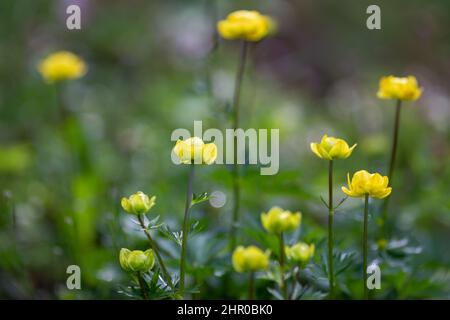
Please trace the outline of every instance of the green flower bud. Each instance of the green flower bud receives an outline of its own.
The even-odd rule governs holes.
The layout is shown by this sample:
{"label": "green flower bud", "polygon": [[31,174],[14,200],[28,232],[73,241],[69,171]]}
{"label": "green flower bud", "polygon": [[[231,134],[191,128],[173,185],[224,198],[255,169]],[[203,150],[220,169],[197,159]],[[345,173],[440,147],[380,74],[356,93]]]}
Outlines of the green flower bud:
{"label": "green flower bud", "polygon": [[272,233],[279,234],[283,232],[294,231],[301,223],[302,214],[299,212],[292,213],[291,211],[285,210],[275,206],[270,209],[269,212],[261,214],[261,221],[263,226],[268,232]]}
{"label": "green flower bud", "polygon": [[140,191],[132,195],[128,198],[123,197],[121,200],[121,205],[126,212],[132,214],[136,215],[140,215],[145,213],[149,211],[155,204],[156,197],[154,196],[150,198],[147,195]]}
{"label": "green flower bud", "polygon": [[153,253],[151,249],[145,251],[137,250],[130,251],[129,249],[123,248],[120,250],[119,261],[121,266],[124,271],[129,272],[146,272],[150,270],[154,265],[155,259]]}
{"label": "green flower bud", "polygon": [[297,262],[304,263],[308,262],[313,256],[315,251],[315,247],[314,244],[309,245],[305,243],[301,242],[298,243],[290,247],[286,246],[285,250],[286,254],[287,257],[292,260]]}

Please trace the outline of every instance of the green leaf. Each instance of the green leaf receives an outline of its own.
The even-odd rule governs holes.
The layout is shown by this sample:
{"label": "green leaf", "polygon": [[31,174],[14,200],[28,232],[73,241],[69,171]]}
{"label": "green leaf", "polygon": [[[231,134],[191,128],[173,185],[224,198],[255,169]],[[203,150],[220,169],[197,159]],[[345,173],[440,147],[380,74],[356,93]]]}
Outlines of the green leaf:
{"label": "green leaf", "polygon": [[209,200],[212,197],[206,192],[203,193],[199,195],[193,194],[193,199],[192,199],[190,207],[193,207],[195,205]]}
{"label": "green leaf", "polygon": [[172,231],[169,226],[165,225],[159,229],[159,232],[168,239],[174,241],[177,245],[181,246],[182,244],[182,233],[181,231],[177,232],[178,231]]}

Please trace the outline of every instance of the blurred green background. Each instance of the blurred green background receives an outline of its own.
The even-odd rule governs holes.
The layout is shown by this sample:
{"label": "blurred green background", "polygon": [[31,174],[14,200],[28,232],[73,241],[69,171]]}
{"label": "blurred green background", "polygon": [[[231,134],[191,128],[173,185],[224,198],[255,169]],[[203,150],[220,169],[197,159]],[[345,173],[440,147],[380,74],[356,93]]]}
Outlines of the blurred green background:
{"label": "blurred green background", "polygon": [[[218,40],[214,23],[236,9],[256,9],[278,21],[277,34],[251,47],[242,96],[242,128],[280,128],[280,172],[274,176],[260,176],[258,166],[244,166],[241,243],[248,244],[261,240],[259,214],[274,205],[304,212],[301,232],[291,236],[317,243],[318,255],[304,277],[319,291],[322,279],[313,277],[315,267],[320,268],[326,248],[326,210],[318,197],[327,193],[327,164],[310,153],[309,142],[318,141],[325,132],[359,144],[352,157],[335,165],[336,197],[344,196],[339,188],[346,183],[346,173],[362,169],[387,173],[395,101],[377,100],[378,79],[384,75],[415,75],[424,90],[422,98],[403,107],[395,184],[391,202],[391,255],[379,258],[372,249],[371,259],[382,259],[382,288],[375,296],[381,298],[450,298],[450,256],[447,249],[450,238],[450,2],[446,0],[372,1],[290,0],[268,1],[182,0],[150,1],[141,0],[53,1],[1,0],[0,11],[0,299],[124,299],[121,287],[130,281],[117,262],[120,247],[147,249],[146,239],[120,208],[120,198],[140,190],[157,197],[157,204],[151,212],[174,229],[181,229],[187,169],[171,163],[171,132],[178,127],[193,130],[193,120],[203,120],[204,128],[230,128],[230,106],[239,50],[238,42]],[[193,219],[200,221],[203,231],[193,237],[189,247],[190,278],[200,286],[195,298],[245,298],[246,282],[234,274],[231,287],[220,281],[231,265],[226,246],[232,204],[230,167],[216,164],[197,171],[194,192],[222,190],[228,197],[225,207],[218,209],[204,203],[192,212]],[[81,56],[89,66],[87,76],[57,88],[44,82],[35,68],[43,57],[57,50],[69,50]],[[360,254],[361,222],[361,201],[348,199],[336,215],[336,237],[338,250]],[[358,297],[360,259],[358,255],[339,277],[343,298]],[[65,8],[70,4],[81,5],[82,30],[67,31]],[[78,264],[82,271],[82,291],[66,289],[66,266]],[[382,30],[368,31],[366,8],[371,4],[381,5]],[[157,233],[172,272],[177,270],[179,250]],[[376,240],[376,213],[381,202],[373,202],[370,237]],[[259,282],[259,297],[270,297],[263,280]],[[62,119],[58,111],[62,102],[71,114]],[[58,103],[57,90],[63,95]]]}

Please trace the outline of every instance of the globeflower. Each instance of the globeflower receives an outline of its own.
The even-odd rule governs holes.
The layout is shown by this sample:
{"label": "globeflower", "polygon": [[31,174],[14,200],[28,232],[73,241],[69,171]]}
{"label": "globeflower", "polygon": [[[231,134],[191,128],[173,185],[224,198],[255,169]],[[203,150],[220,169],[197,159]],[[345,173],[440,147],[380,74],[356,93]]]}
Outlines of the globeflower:
{"label": "globeflower", "polygon": [[263,252],[262,250],[255,246],[247,246],[249,247],[238,246],[234,251],[232,255],[232,263],[235,270],[240,273],[249,272],[254,272],[264,270],[268,268],[269,264],[269,260],[270,252],[268,251]]}
{"label": "globeflower", "polygon": [[263,15],[257,11],[239,10],[229,14],[225,20],[222,20],[217,23],[217,28],[218,32],[224,39],[231,40],[239,39],[249,41],[259,41],[266,37],[274,28],[274,22],[270,17]]}
{"label": "globeflower", "polygon": [[213,143],[205,144],[202,139],[197,137],[193,137],[185,140],[178,140],[173,148],[173,152],[182,164],[205,164],[210,165],[216,160],[217,156],[217,146]]}
{"label": "globeflower", "polygon": [[[136,216],[139,223],[150,244],[151,249],[150,251],[152,259],[153,257],[153,253],[155,254],[162,274],[170,287],[173,289],[174,287],[170,274],[168,272],[157,246],[150,233],[148,225],[146,225],[144,214],[148,212],[155,204],[156,196],[150,197],[141,191],[139,191],[131,195],[128,198],[124,197],[121,200],[121,207],[128,213]],[[133,251],[130,254],[128,249],[121,249],[121,263],[122,267],[127,266],[125,262],[124,258],[128,258],[128,254],[136,260],[135,263],[142,260],[143,256]],[[128,266],[134,266],[133,263],[128,263]],[[149,255],[148,250],[145,253]],[[153,267],[154,258],[152,264]]]}
{"label": "globeflower", "polygon": [[386,76],[387,77],[382,77],[379,83],[379,90],[377,96],[381,99],[394,99],[408,101],[414,101],[421,97],[422,92],[422,88],[418,87],[417,79],[413,76],[404,77]]}
{"label": "globeflower", "polygon": [[299,242],[294,245],[290,247],[286,246],[285,250],[287,258],[297,262],[304,263],[308,262],[314,255],[315,251],[315,245],[313,244],[309,245],[305,243],[301,242]]}
{"label": "globeflower", "polygon": [[81,58],[74,54],[70,52],[66,51],[58,51],[58,52],[51,54],[42,61],[38,66],[38,70],[44,79],[49,83],[60,82],[58,81],[78,79],[86,74],[87,68],[85,62]]}
{"label": "globeflower", "polygon": [[145,213],[149,211],[155,204],[156,197],[154,196],[150,197],[144,193],[140,191],[138,192],[128,197],[129,198],[123,197],[121,200],[121,205],[124,210],[128,213],[136,215],[140,215]]}
{"label": "globeflower", "polygon": [[313,153],[319,158],[328,160],[328,204],[326,204],[328,211],[328,259],[329,271],[328,275],[329,279],[330,299],[334,299],[334,290],[335,286],[334,275],[333,250],[334,244],[334,225],[334,209],[335,211],[333,200],[333,160],[338,159],[347,159],[352,153],[357,144],[354,144],[351,148],[345,140],[333,137],[330,137],[325,134],[322,138],[320,143],[311,143],[310,147]]}
{"label": "globeflower", "polygon": [[329,137],[326,135],[324,135],[320,143],[311,143],[310,145],[312,152],[322,159],[332,160],[337,159],[345,159],[349,157],[352,153],[353,149],[358,145],[354,144],[351,148],[345,140],[333,137]]}
{"label": "globeflower", "polygon": [[124,248],[120,249],[119,261],[121,266],[124,271],[129,272],[146,272],[152,269],[155,261],[152,249],[145,250],[147,251],[135,250],[131,251],[131,250]]}
{"label": "globeflower", "polygon": [[348,181],[348,187],[342,187],[342,191],[349,196],[354,197],[361,197],[368,196],[376,198],[382,199],[391,194],[392,188],[388,187],[389,179],[387,176],[382,176],[378,173],[370,173],[365,170],[360,170],[354,174],[351,180],[349,174],[347,175]]}
{"label": "globeflower", "polygon": [[186,200],[183,225],[182,234],[183,234],[181,246],[180,268],[179,279],[179,289],[182,295],[183,294],[185,286],[186,263],[189,231],[190,222],[189,221],[189,214],[191,206],[193,203],[193,190],[194,172],[195,164],[205,164],[210,165],[217,159],[217,146],[213,143],[209,143],[205,144],[201,138],[197,137],[192,137],[185,140],[178,140],[175,145],[172,151],[173,155],[175,155],[182,164],[189,164],[190,171],[188,181],[186,192]]}
{"label": "globeflower", "polygon": [[363,277],[362,281],[364,296],[365,300],[369,298],[366,282],[368,276],[367,271],[368,249],[368,228],[369,206],[369,197],[372,197],[382,199],[387,197],[392,192],[392,188],[388,187],[389,179],[387,176],[382,176],[378,173],[370,173],[365,170],[360,170],[354,174],[351,180],[349,174],[347,175],[348,183],[348,188],[342,186],[342,191],[349,196],[354,197],[364,197],[364,208],[363,231]]}
{"label": "globeflower", "polygon": [[278,238],[280,251],[278,257],[281,277],[280,288],[284,298],[288,297],[287,293],[287,289],[284,272],[285,266],[285,247],[283,233],[295,230],[301,223],[302,216],[300,212],[291,213],[293,212],[286,210],[276,206],[272,208],[266,213],[263,212],[261,215],[261,221],[264,228],[270,233],[276,234]]}
{"label": "globeflower", "polygon": [[[403,101],[415,101],[421,97],[423,89],[418,86],[417,80],[414,76],[402,77],[387,76],[381,78],[379,84],[379,89],[377,95],[380,99],[396,99],[395,118],[392,139],[392,143],[388,176],[391,181],[392,186],[393,176],[396,160],[398,140],[399,136],[402,104]],[[385,239],[387,230],[388,208],[390,198],[385,198],[382,208],[382,217],[380,223],[381,229],[381,239]]]}
{"label": "globeflower", "polygon": [[275,206],[270,209],[267,213],[261,213],[261,221],[263,226],[267,231],[271,233],[280,234],[284,232],[293,231],[300,225],[302,216],[300,212],[292,213],[291,211],[285,210],[279,207]]}

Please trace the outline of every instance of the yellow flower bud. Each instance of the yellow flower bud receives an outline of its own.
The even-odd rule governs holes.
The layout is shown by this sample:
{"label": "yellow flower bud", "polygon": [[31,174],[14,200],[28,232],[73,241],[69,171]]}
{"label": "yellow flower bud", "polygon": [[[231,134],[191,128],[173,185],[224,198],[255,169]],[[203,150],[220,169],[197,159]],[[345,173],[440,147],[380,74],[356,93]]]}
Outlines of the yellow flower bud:
{"label": "yellow flower bud", "polygon": [[225,39],[231,40],[240,39],[250,41],[259,41],[267,36],[268,34],[273,32],[275,28],[275,23],[270,17],[262,15],[257,11],[239,10],[229,14],[225,20],[222,20],[217,23],[217,29],[219,34]]}
{"label": "yellow flower bud", "polygon": [[123,197],[121,200],[121,205],[124,210],[128,213],[132,214],[137,215],[143,214],[149,211],[155,204],[156,196],[150,197],[139,190],[138,192],[132,195],[127,198]]}
{"label": "yellow flower bud", "polygon": [[383,238],[384,239],[379,239],[377,242],[378,248],[381,250],[385,250],[387,246],[388,242],[387,240]]}
{"label": "yellow flower bud", "polygon": [[381,99],[394,99],[401,100],[414,101],[421,97],[422,92],[422,88],[418,87],[417,79],[414,76],[402,77],[386,76],[388,77],[382,77],[379,84],[379,90],[377,96]]}
{"label": "yellow flower bud", "polygon": [[155,261],[152,249],[145,250],[147,251],[135,250],[131,251],[131,250],[124,248],[120,249],[119,261],[121,266],[124,271],[129,272],[146,272],[152,269]]}
{"label": "yellow flower bud", "polygon": [[300,212],[293,213],[289,211],[281,209],[280,207],[273,207],[266,213],[261,213],[261,221],[263,226],[268,232],[278,234],[284,232],[292,231],[296,229],[300,225],[302,216]]}
{"label": "yellow flower bud", "polygon": [[210,143],[206,144],[200,138],[196,137],[192,137],[185,140],[178,140],[174,148],[173,149],[173,153],[177,156],[181,163],[186,164],[192,164],[190,163],[199,164],[205,164],[210,165],[216,160],[217,156],[217,147],[214,143]]}
{"label": "yellow flower bud", "polygon": [[353,149],[358,145],[356,143],[350,148],[346,141],[342,139],[340,139],[333,137],[329,137],[326,135],[324,135],[320,143],[311,143],[310,146],[312,151],[320,158],[329,160],[340,159],[345,159],[349,157],[352,153]]}
{"label": "yellow flower bud", "polygon": [[70,52],[64,51],[59,51],[48,56],[39,64],[38,69],[42,76],[47,82],[51,83],[66,80],[76,79],[84,76],[87,71],[87,67],[83,60],[76,55]]}
{"label": "yellow flower bud", "polygon": [[207,143],[209,144],[205,144],[203,148],[203,163],[207,164],[208,165],[213,164],[217,157],[217,146],[213,143]]}
{"label": "yellow flower bud", "polygon": [[255,246],[250,246],[246,248],[242,246],[238,246],[234,251],[232,255],[232,262],[233,266],[236,271],[241,273],[246,272],[253,272],[267,269],[269,265],[269,260],[270,252],[268,251],[264,252],[260,249]]}
{"label": "yellow flower bud", "polygon": [[314,256],[315,248],[314,244],[309,245],[305,243],[301,242],[298,243],[290,247],[286,246],[285,250],[287,258],[297,262],[305,263],[307,262]]}
{"label": "yellow flower bud", "polygon": [[387,176],[382,176],[378,173],[370,173],[365,170],[360,170],[354,174],[351,181],[349,174],[347,175],[348,181],[348,188],[342,186],[342,191],[349,196],[354,197],[363,197],[367,195],[373,197],[381,199],[387,197],[391,193],[392,189],[391,187],[388,187],[389,180]]}

